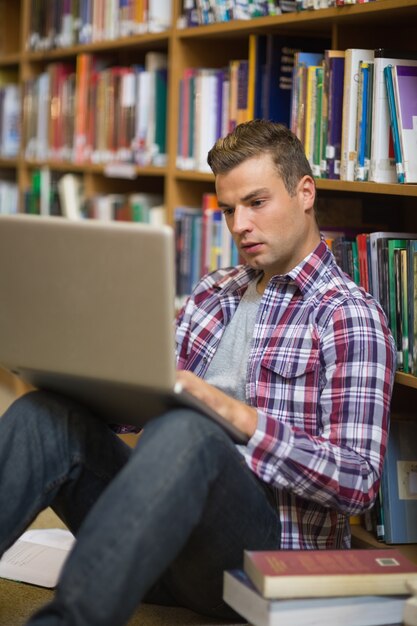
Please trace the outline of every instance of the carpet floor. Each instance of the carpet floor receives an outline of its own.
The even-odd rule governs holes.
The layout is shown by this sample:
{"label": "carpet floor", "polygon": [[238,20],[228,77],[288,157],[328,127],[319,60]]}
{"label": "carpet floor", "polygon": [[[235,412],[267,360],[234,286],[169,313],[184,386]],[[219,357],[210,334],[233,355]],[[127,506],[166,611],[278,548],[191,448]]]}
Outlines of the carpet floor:
{"label": "carpet floor", "polygon": [[[53,590],[7,580],[0,578],[0,626],[23,626],[33,613],[52,598]],[[171,607],[161,607],[153,605],[142,605],[135,613],[129,622],[128,626],[224,626],[234,626],[229,622],[213,620],[188,610]],[[36,519],[31,528],[63,528],[62,523],[51,510],[47,510]]]}

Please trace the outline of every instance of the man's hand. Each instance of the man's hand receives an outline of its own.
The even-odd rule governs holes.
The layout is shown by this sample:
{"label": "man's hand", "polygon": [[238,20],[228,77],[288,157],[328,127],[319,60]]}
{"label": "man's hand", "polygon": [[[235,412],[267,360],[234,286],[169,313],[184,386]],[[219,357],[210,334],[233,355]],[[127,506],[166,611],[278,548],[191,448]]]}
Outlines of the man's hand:
{"label": "man's hand", "polygon": [[181,370],[177,372],[177,380],[184,389],[209,406],[250,438],[254,434],[257,424],[257,412],[255,408],[249,406],[242,402],[232,398],[189,371]]}

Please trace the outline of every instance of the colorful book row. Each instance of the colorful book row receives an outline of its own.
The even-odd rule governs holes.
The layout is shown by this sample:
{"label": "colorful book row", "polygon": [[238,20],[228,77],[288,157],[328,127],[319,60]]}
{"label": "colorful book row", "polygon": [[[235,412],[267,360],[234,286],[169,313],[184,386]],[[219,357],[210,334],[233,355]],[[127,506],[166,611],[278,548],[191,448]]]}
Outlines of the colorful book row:
{"label": "colorful book row", "polygon": [[141,34],[148,32],[160,32],[170,28],[172,19],[172,0],[38,0],[32,0],[30,10],[30,23],[27,50],[41,51],[101,41],[109,41],[119,38]]}
{"label": "colorful book row", "polygon": [[[180,82],[180,103],[177,166],[183,169],[208,170],[205,161],[207,152],[216,139],[233,129],[238,123],[254,118],[271,119],[289,126],[304,144],[306,153],[316,177],[354,181],[368,180],[380,183],[417,183],[417,152],[414,148],[417,140],[417,54],[403,51],[361,49],[333,50],[326,48],[326,40],[310,40],[271,34],[254,34],[249,36],[248,59],[231,60],[225,68],[186,68]],[[391,130],[389,102],[395,105],[391,118],[396,123]],[[392,88],[387,83],[387,77],[392,77]]]}
{"label": "colorful book row", "polygon": [[17,156],[20,148],[21,132],[21,126],[20,122],[21,116],[21,94],[18,82],[18,74],[16,69],[0,68],[0,157],[9,158],[13,158]]}
{"label": "colorful book row", "polygon": [[191,291],[200,278],[209,272],[221,268],[233,266],[239,263],[237,249],[228,230],[220,208],[218,207],[216,195],[211,193],[203,194],[202,207],[176,207],[174,214],[174,225],[176,232],[176,272],[177,296],[182,297],[189,295]]}
{"label": "colorful book row", "polygon": [[147,52],[143,65],[127,66],[110,66],[94,55],[86,53],[78,54],[75,63],[57,62],[49,64],[40,75],[25,82],[23,100],[24,113],[23,144],[26,158],[38,160],[65,160],[77,162],[107,163],[113,161],[131,162],[143,165],[165,165],[166,157],[167,58],[164,53]]}
{"label": "colorful book row", "polygon": [[190,27],[216,23],[227,22],[231,20],[247,20],[267,16],[274,16],[290,12],[324,9],[336,6],[340,6],[355,4],[363,4],[375,0],[228,0],[183,0],[181,15],[179,27]]}
{"label": "colorful book row", "polygon": [[25,212],[41,216],[56,215],[65,217],[69,219],[89,219],[133,221],[157,225],[166,224],[166,214],[162,194],[139,192],[124,194],[117,193],[97,194],[87,198],[85,193],[82,175],[69,173],[61,174],[46,167],[32,171],[31,186],[25,191]]}
{"label": "colorful book row", "polygon": [[361,285],[379,301],[387,317],[397,348],[397,369],[417,376],[417,233],[381,232],[359,233],[355,237],[342,235],[327,240],[340,267],[354,279],[356,283]]}

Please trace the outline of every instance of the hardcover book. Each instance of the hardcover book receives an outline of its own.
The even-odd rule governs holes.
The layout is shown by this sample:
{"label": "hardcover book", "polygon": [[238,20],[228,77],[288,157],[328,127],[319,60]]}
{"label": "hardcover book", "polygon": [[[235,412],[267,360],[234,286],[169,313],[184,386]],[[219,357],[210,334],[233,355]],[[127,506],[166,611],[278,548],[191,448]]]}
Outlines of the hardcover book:
{"label": "hardcover book", "polygon": [[340,178],[343,180],[353,181],[355,164],[357,151],[356,140],[357,110],[359,65],[361,61],[373,61],[374,50],[354,48],[350,48],[345,51],[345,67],[343,97],[342,131],[341,146],[341,155]]}
{"label": "hardcover book", "polygon": [[417,67],[406,65],[397,65],[391,69],[394,91],[394,95],[396,107],[398,133],[403,167],[403,177],[405,183],[417,183]]}
{"label": "hardcover book", "polygon": [[345,51],[330,50],[325,52],[325,66],[328,72],[328,106],[327,129],[327,138],[325,151],[326,167],[326,177],[330,179],[340,179],[341,140],[342,132],[342,116],[344,73],[345,55]]}
{"label": "hardcover book", "polygon": [[290,128],[300,139],[304,144],[305,136],[306,113],[305,108],[307,92],[307,68],[311,65],[318,66],[322,63],[324,54],[317,52],[296,52],[294,56],[294,65],[291,108],[290,119]]}
{"label": "hardcover book", "polygon": [[384,68],[384,76],[386,85],[390,120],[391,132],[392,136],[396,170],[398,183],[403,183],[405,182],[403,161],[398,124],[398,112],[394,92],[394,85],[392,71],[393,69],[391,65]]}
{"label": "hardcover book", "polygon": [[401,622],[404,606],[408,596],[361,596],[321,598],[271,600],[263,597],[256,589],[244,572],[240,570],[233,570],[224,572],[223,598],[233,609],[252,624],[259,626],[311,626],[315,624],[322,626],[376,626]]}
{"label": "hardcover book", "polygon": [[417,66],[417,54],[404,51],[394,51],[381,48],[374,51],[374,76],[373,99],[372,128],[372,136],[370,178],[373,182],[393,183],[397,181],[395,162],[392,143],[390,139],[390,124],[388,102],[383,69],[387,66],[404,65]]}
{"label": "hardcover book", "polygon": [[244,570],[260,593],[267,598],[303,598],[366,595],[402,595],[408,593],[407,581],[417,582],[417,566],[406,558],[399,550],[387,548],[387,549],[311,550],[244,551]]}
{"label": "hardcover book", "polygon": [[[387,279],[388,272],[387,268],[382,267],[382,263],[383,259],[379,253],[383,242],[387,243],[389,239],[410,239],[417,238],[417,234],[404,232],[377,231],[370,233],[369,238],[370,270],[370,285],[372,294],[381,304],[385,309],[385,304],[383,296],[385,287],[387,286],[388,278]],[[381,275],[386,273],[386,281],[380,280]],[[385,312],[390,315],[386,307]],[[385,265],[387,265],[387,259],[385,259]]]}
{"label": "hardcover book", "polygon": [[390,544],[405,543],[417,543],[417,450],[416,446],[417,436],[417,421],[412,417],[399,417],[395,416],[391,421],[387,452],[385,458],[381,484],[385,526],[385,542]]}
{"label": "hardcover book", "polygon": [[401,270],[400,251],[406,249],[406,239],[390,239],[388,242],[388,277],[389,299],[389,323],[397,348],[397,369],[403,371],[404,369],[404,360],[402,346],[403,329],[402,324],[402,317],[401,302],[402,304],[401,289],[402,284],[401,275]]}
{"label": "hardcover book", "polygon": [[354,172],[354,179],[361,181],[368,180],[369,164],[369,160],[370,153],[368,144],[370,121],[368,112],[371,105],[370,92],[370,69],[373,65],[365,61],[361,61],[360,66],[358,96],[357,123],[356,160]]}

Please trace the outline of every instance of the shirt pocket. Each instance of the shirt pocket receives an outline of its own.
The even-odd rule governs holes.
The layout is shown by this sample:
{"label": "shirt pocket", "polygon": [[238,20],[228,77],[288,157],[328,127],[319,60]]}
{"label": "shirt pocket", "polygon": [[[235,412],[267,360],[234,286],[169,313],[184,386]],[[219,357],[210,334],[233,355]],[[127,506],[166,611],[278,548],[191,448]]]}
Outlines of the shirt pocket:
{"label": "shirt pocket", "polygon": [[264,410],[270,414],[274,414],[282,421],[307,432],[313,435],[319,434],[319,391],[320,369],[320,355],[318,341],[313,340],[302,347],[292,345],[267,347],[262,355],[260,377],[258,387],[258,404],[260,399],[259,394],[263,397],[265,403]]}
{"label": "shirt pocket", "polygon": [[297,378],[305,375],[313,371],[317,371],[319,367],[319,348],[313,342],[309,347],[300,348],[292,346],[279,348],[267,348],[264,353],[262,360],[262,366],[274,372],[285,379]]}

